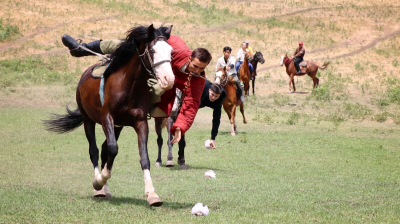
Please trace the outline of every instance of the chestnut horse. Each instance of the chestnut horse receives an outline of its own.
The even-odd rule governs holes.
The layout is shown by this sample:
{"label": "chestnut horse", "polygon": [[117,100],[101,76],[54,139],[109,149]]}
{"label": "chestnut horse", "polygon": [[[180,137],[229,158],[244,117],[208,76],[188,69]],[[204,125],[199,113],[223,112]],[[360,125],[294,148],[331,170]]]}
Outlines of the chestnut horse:
{"label": "chestnut horse", "polygon": [[257,65],[259,61],[262,65],[265,61],[265,59],[263,57],[262,53],[256,51],[256,52],[253,57],[251,61],[250,59],[250,63],[252,64],[254,70],[253,71],[251,75],[252,84],[253,94],[254,96],[255,94],[255,82],[257,74],[256,69],[257,71]]}
{"label": "chestnut horse", "polygon": [[250,76],[251,76],[248,63],[252,56],[253,55],[249,52],[246,52],[245,54],[243,63],[240,65],[239,69],[239,73],[240,79],[243,83],[244,85],[243,89],[244,93],[243,92],[244,96],[248,96],[249,94],[249,89],[250,85],[249,84],[250,80]]}
{"label": "chestnut horse", "polygon": [[[48,130],[60,133],[70,132],[84,123],[84,129],[89,145],[90,158],[93,164],[95,176],[93,182],[93,187],[95,191],[95,196],[111,196],[106,181],[110,178],[114,160],[118,153],[117,141],[124,126],[132,126],[137,134],[141,167],[144,175],[145,191],[149,206],[161,206],[162,202],[155,192],[150,174],[150,164],[147,147],[148,137],[148,124],[147,115],[149,111],[149,88],[147,83],[150,73],[159,80],[160,87],[164,89],[172,89],[175,77],[170,64],[172,47],[167,43],[172,27],[161,27],[157,30],[151,25],[147,27],[139,26],[128,31],[126,39],[119,46],[111,56],[112,61],[103,75],[105,82],[91,76],[91,72],[96,65],[89,67],[83,74],[77,88],[76,97],[78,109],[72,111],[67,108],[68,115],[57,115],[51,120],[44,121]],[[96,123],[102,125],[107,140],[102,144],[101,161],[101,173],[98,166],[99,152],[96,144],[95,127]]]}
{"label": "chestnut horse", "polygon": [[[225,67],[223,68],[218,70],[216,74],[216,78],[215,83],[220,84],[225,89],[226,93],[226,97],[224,101],[222,102],[223,106],[224,109],[227,114],[231,124],[231,135],[234,136],[236,135],[236,128],[237,128],[235,120],[236,111],[236,107],[240,105],[240,110],[242,114],[244,124],[248,123],[247,122],[247,121],[244,114],[244,107],[243,103],[239,98],[238,100],[237,94],[236,85],[232,77],[233,76],[228,76],[227,72]],[[247,67],[248,69],[248,63],[247,65],[246,63]]]}
{"label": "chestnut horse", "polygon": [[320,63],[309,61],[305,61],[307,62],[306,71],[299,74],[298,75],[293,60],[292,62],[292,58],[289,58],[286,53],[282,54],[280,64],[282,67],[284,63],[286,68],[286,72],[289,76],[290,77],[289,82],[289,91],[291,91],[291,82],[293,85],[293,92],[297,91],[296,90],[294,80],[294,76],[302,76],[306,74],[310,76],[313,80],[313,88],[316,88],[319,84],[319,80],[316,76],[318,69],[319,68],[323,70],[328,66],[330,62],[326,62],[322,65],[318,64]]}

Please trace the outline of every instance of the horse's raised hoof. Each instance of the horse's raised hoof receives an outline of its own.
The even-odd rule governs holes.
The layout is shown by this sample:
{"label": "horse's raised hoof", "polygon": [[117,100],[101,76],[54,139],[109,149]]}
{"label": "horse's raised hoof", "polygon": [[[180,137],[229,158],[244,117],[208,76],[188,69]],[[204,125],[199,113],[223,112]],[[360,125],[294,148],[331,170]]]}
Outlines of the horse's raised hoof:
{"label": "horse's raised hoof", "polygon": [[107,184],[105,184],[101,190],[94,190],[94,197],[100,197],[108,199],[111,199],[111,193],[108,188]]}
{"label": "horse's raised hoof", "polygon": [[162,163],[160,162],[156,162],[155,165],[155,167],[161,167],[162,165]]}
{"label": "horse's raised hoof", "polygon": [[168,160],[166,163],[166,167],[174,167],[174,162],[172,160]]}
{"label": "horse's raised hoof", "polygon": [[95,190],[100,191],[100,189],[101,191],[104,185],[99,184],[96,179],[96,177],[95,177],[92,184],[93,184],[94,191]]}
{"label": "horse's raised hoof", "polygon": [[149,193],[149,195],[147,199],[149,206],[151,206],[158,207],[162,205],[163,203],[159,197],[155,192],[151,192],[153,193]]}
{"label": "horse's raised hoof", "polygon": [[187,164],[180,164],[180,169],[186,170],[189,168],[185,165]]}

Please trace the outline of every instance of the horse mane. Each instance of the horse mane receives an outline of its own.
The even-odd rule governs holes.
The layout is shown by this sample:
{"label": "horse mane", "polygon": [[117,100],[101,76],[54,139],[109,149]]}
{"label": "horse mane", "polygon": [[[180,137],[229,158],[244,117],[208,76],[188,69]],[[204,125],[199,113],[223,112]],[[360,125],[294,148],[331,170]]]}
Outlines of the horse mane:
{"label": "horse mane", "polygon": [[125,39],[116,49],[111,55],[110,57],[112,61],[107,68],[104,73],[104,78],[106,79],[112,74],[118,71],[119,69],[128,64],[132,57],[137,53],[137,49],[142,42],[148,43],[155,39],[158,36],[163,36],[169,40],[170,34],[165,32],[169,28],[161,25],[158,29],[154,29],[154,33],[148,34],[148,27],[142,26],[133,27],[126,32],[127,35]]}

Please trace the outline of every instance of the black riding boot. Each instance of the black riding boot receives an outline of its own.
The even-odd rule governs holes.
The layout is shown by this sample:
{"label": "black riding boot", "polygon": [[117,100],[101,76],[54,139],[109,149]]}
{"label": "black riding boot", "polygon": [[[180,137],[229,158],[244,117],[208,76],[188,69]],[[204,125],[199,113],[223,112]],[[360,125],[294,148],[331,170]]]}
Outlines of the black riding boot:
{"label": "black riding boot", "polygon": [[[88,51],[82,49],[75,39],[70,36],[66,34],[65,33],[62,37],[62,41],[65,46],[69,48],[70,52],[71,55],[75,57],[80,57],[85,56],[94,55],[94,54]],[[100,40],[97,40],[92,42],[85,44],[87,43],[82,43],[81,45],[86,48],[87,48],[92,51],[100,54],[104,54],[103,53],[100,48]]]}
{"label": "black riding boot", "polygon": [[239,80],[237,81],[235,81],[236,86],[238,91],[239,97],[243,103],[245,100],[243,93],[243,89],[241,85]]}

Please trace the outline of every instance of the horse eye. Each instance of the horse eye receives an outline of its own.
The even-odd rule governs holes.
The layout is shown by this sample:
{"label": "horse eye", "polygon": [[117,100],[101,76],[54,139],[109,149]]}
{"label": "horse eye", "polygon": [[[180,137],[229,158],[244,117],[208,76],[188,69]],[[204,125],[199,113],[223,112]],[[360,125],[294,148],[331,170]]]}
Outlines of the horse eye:
{"label": "horse eye", "polygon": [[152,48],[151,47],[150,52],[154,54],[155,52],[156,51]]}

